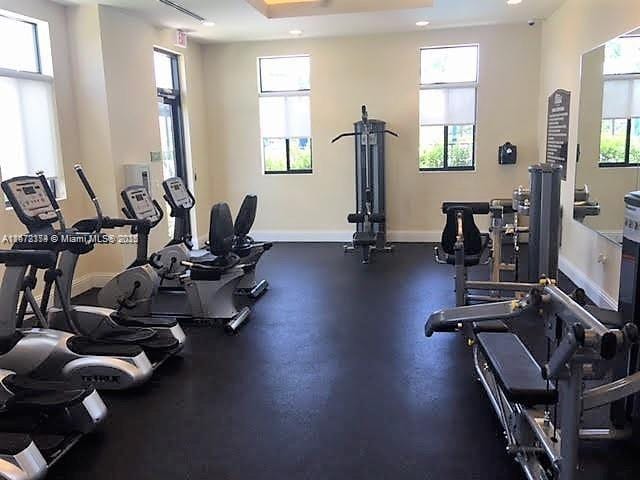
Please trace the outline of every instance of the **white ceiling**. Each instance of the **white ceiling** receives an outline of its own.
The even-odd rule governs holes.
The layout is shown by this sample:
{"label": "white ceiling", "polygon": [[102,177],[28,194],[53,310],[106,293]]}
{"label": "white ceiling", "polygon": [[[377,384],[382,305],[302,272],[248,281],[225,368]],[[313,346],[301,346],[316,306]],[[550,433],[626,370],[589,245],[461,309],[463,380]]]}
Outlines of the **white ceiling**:
{"label": "white ceiling", "polygon": [[[487,24],[525,22],[531,19],[545,19],[562,4],[565,0],[523,0],[520,5],[508,6],[505,0],[434,0],[434,7],[401,9],[409,5],[415,6],[415,0],[389,0],[397,10],[392,10],[342,14],[318,15],[289,18],[267,18],[246,0],[176,0],[172,1],[217,24],[213,27],[204,27],[197,21],[155,0],[56,0],[65,3],[99,3],[129,10],[158,26],[184,29],[192,32],[192,37],[206,42],[228,42],[290,38],[289,30],[298,29],[303,31],[303,37],[335,36],[420,30],[414,23],[420,20],[428,20],[432,23],[426,29]],[[330,0],[334,2],[343,2],[347,0]]]}

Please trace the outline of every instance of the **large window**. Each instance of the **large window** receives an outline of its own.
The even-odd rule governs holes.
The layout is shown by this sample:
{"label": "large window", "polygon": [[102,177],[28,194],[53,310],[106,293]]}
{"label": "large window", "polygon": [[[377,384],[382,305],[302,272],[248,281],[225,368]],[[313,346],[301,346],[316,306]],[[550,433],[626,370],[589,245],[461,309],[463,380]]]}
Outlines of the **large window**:
{"label": "large window", "polygon": [[[158,112],[164,180],[174,177],[180,177],[187,186],[189,182],[187,168],[181,90],[179,60],[177,54],[158,49],[154,49],[154,61],[158,108]],[[175,225],[175,218],[169,217],[167,222],[169,236],[173,237]],[[187,234],[191,232],[190,222],[186,223]]]}
{"label": "large window", "polygon": [[604,70],[603,107],[599,165],[603,167],[622,166],[637,166],[640,162],[640,36],[620,37],[606,44],[605,51]]}
{"label": "large window", "polygon": [[421,49],[420,129],[419,166],[421,171],[454,170],[473,170],[475,165],[475,141],[476,103],[478,72],[478,45]]}
{"label": "large window", "polygon": [[310,56],[289,56],[279,57],[260,58],[258,62],[259,73],[260,119],[263,164],[265,174],[312,173],[312,150],[310,108]]}
{"label": "large window", "polygon": [[0,157],[1,178],[6,179],[16,176],[31,174],[41,171],[49,178],[52,187],[59,199],[65,196],[61,162],[59,135],[54,92],[48,27],[46,23],[27,19],[4,11],[0,11],[0,118],[0,143],[2,150]]}

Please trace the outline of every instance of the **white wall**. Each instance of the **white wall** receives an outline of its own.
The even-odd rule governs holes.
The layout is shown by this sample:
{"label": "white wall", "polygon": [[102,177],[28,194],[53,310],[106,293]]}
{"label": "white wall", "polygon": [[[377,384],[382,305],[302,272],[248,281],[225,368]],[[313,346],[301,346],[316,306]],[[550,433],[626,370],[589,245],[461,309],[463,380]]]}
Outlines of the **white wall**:
{"label": "white wall", "polygon": [[[580,64],[582,54],[625,32],[635,29],[640,25],[640,3],[636,0],[568,0],[543,24],[542,38],[541,89],[539,103],[539,137],[540,151],[545,152],[546,99],[555,89],[562,88],[572,92],[572,119],[570,129],[570,143],[569,158],[575,160],[579,112]],[[563,185],[563,204],[565,213],[563,224],[564,237],[561,253],[561,266],[573,279],[586,288],[594,300],[611,305],[617,304],[619,284],[620,247],[572,219],[575,170],[575,161],[569,161],[567,180]],[[607,259],[604,263],[598,262],[599,257]]]}
{"label": "white wall", "polygon": [[[215,163],[212,182],[217,198],[227,199],[236,207],[247,192],[259,194],[260,208],[255,230],[282,233],[294,238],[334,239],[350,235],[346,215],[355,209],[353,140],[333,145],[329,141],[338,133],[351,130],[363,104],[367,104],[372,117],[386,120],[389,128],[399,133],[400,139],[389,138],[387,145],[387,214],[389,227],[397,240],[422,240],[439,238],[443,222],[440,206],[446,200],[488,200],[499,197],[510,197],[512,189],[520,184],[528,184],[527,166],[538,160],[537,127],[540,48],[540,28],[521,25],[504,25],[373,36],[215,45],[206,46],[205,77],[208,83],[207,96],[212,157]],[[476,154],[477,172],[422,173],[418,171],[418,129],[419,51],[421,47],[471,43],[480,44],[480,65]],[[312,95],[313,175],[264,175],[261,161],[256,62],[258,56],[310,53],[312,66]],[[518,166],[498,166],[496,148],[507,140],[519,146]]]}

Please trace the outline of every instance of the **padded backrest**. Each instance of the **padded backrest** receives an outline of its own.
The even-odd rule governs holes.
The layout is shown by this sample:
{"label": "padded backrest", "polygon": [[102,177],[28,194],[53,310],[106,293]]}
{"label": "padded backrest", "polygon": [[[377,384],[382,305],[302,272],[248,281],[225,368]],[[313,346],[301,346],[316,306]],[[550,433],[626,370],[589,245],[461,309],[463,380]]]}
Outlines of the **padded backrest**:
{"label": "padded backrest", "polygon": [[234,238],[234,228],[232,215],[228,204],[224,203],[219,203],[212,207],[210,219],[210,230],[209,234],[210,252],[217,256],[225,256],[231,252]]}
{"label": "padded backrest", "polygon": [[474,219],[473,212],[471,208],[463,206],[450,206],[446,211],[447,219],[446,224],[443,231],[441,244],[444,252],[450,255],[455,255],[455,246],[457,234],[457,221],[458,213],[462,213],[464,242],[465,256],[481,255],[482,251],[482,237]]}
{"label": "padded backrest", "polygon": [[236,237],[246,237],[250,232],[256,219],[258,198],[254,195],[247,195],[244,199],[237,216],[234,227]]}

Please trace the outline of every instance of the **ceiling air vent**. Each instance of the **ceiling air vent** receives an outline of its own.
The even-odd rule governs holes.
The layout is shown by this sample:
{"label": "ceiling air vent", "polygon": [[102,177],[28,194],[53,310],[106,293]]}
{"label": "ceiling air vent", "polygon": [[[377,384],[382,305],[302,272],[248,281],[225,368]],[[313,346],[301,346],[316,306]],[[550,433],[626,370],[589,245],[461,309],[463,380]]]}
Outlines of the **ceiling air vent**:
{"label": "ceiling air vent", "polygon": [[164,4],[178,11],[183,14],[187,15],[197,20],[201,23],[205,21],[205,18],[177,4],[170,0],[158,0],[159,2]]}

